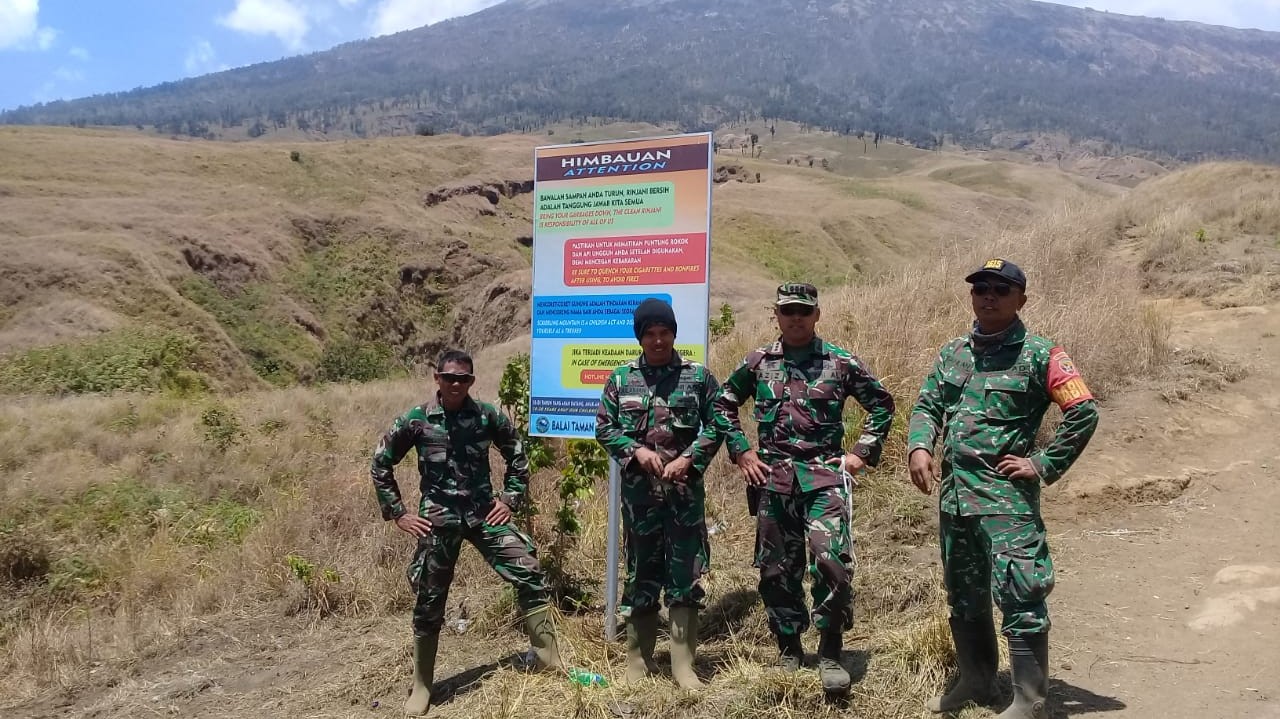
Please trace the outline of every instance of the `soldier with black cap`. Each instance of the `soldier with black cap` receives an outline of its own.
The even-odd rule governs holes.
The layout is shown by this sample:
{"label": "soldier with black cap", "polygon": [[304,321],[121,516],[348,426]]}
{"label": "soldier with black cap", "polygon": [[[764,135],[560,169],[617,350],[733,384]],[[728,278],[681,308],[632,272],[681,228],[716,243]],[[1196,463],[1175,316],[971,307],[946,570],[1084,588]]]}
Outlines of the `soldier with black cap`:
{"label": "soldier with black cap", "polygon": [[674,311],[667,302],[649,297],[634,311],[634,331],[642,351],[638,358],[615,369],[604,386],[596,421],[596,439],[622,467],[622,508],[627,559],[622,611],[627,618],[627,681],[634,682],[657,670],[653,661],[658,625],[659,602],[665,597],[670,620],[672,676],[681,687],[694,690],[702,686],[693,669],[698,629],[698,616],[705,594],[700,580],[709,567],[709,546],[705,521],[705,494],[703,475],[723,440],[715,424],[713,405],[720,392],[718,381],[704,365],[683,358],[674,349],[677,327]]}
{"label": "soldier with black cap", "polygon": [[[961,676],[950,692],[926,702],[932,712],[953,712],[970,702],[984,704],[994,700],[998,653],[993,620],[992,591],[1003,614],[1002,632],[1008,639],[1014,700],[999,719],[1047,718],[1048,632],[1050,627],[1046,599],[1054,585],[1054,574],[1039,504],[1041,485],[1056,482],[1082,453],[1097,426],[1098,412],[1092,396],[1067,352],[1048,339],[1029,333],[1018,314],[1026,301],[1027,280],[1022,270],[1006,259],[995,257],[967,276],[975,319],[971,332],[946,344],[924,382],[911,417],[909,431],[909,470],[913,483],[927,495],[940,480],[940,542],[952,632]],[[1038,449],[1033,445],[1043,417],[1051,402],[1062,410],[1063,420],[1048,445]],[[941,472],[934,453],[940,438]]]}
{"label": "soldier with black cap", "polygon": [[[856,356],[816,336],[815,327],[821,315],[816,287],[802,283],[788,283],[778,287],[775,314],[782,335],[774,343],[751,352],[726,381],[717,409],[731,455],[749,485],[763,490],[757,511],[757,544],[755,562],[760,571],[759,591],[780,650],[779,666],[789,671],[798,670],[804,658],[801,637],[810,623],[802,585],[806,567],[813,581],[813,622],[820,632],[819,673],[825,691],[834,694],[848,692],[851,677],[840,662],[843,632],[852,628],[852,587],[853,540],[850,527],[852,476],[877,464],[894,415],[894,399]],[[847,398],[853,398],[868,412],[860,436],[848,452],[843,449],[845,434],[842,409]],[[743,433],[738,408],[752,397],[758,430],[759,453]]]}

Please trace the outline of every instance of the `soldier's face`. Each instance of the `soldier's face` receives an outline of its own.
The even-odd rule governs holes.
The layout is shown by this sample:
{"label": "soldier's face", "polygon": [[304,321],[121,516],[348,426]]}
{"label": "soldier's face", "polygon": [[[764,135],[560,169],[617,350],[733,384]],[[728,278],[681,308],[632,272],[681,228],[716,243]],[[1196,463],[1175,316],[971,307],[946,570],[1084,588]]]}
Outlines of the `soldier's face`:
{"label": "soldier's face", "polygon": [[1022,289],[998,277],[980,276],[972,283],[970,290],[973,310],[979,326],[984,331],[990,333],[1001,331],[1011,325],[1026,301],[1026,297]]}
{"label": "soldier's face", "polygon": [[675,335],[669,327],[655,324],[648,327],[641,336],[640,342],[647,364],[659,366],[669,364],[672,360]]}
{"label": "soldier's face", "polygon": [[820,310],[817,306],[795,303],[775,306],[775,314],[784,343],[788,345],[797,346],[808,344],[814,337],[816,324],[820,318]]}
{"label": "soldier's face", "polygon": [[434,377],[438,385],[442,403],[447,409],[454,409],[461,406],[468,394],[470,388],[474,381],[473,368],[464,362],[451,361],[446,363],[436,371]]}

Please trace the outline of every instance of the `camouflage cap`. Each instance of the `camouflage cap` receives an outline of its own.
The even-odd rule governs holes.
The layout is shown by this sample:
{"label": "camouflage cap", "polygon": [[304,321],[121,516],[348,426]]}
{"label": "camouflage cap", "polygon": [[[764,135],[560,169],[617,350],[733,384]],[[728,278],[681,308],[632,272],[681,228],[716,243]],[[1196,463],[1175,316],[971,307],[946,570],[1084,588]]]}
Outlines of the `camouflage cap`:
{"label": "camouflage cap", "polygon": [[812,306],[818,306],[818,291],[813,285],[805,283],[786,283],[779,286],[777,290],[777,305],[796,304],[802,304]]}
{"label": "camouflage cap", "polygon": [[991,276],[1003,279],[1019,287],[1025,291],[1027,283],[1026,277],[1022,270],[1015,264],[1002,258],[993,258],[986,261],[983,266],[966,276],[965,281],[971,283],[983,276]]}

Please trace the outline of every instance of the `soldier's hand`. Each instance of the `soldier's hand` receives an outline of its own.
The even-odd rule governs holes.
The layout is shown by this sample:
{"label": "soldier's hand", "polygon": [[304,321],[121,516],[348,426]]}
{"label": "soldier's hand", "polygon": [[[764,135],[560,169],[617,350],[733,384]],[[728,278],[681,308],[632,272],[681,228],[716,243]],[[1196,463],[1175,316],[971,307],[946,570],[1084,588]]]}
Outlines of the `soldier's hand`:
{"label": "soldier's hand", "polygon": [[760,460],[755,450],[748,450],[738,457],[737,465],[743,473],[745,481],[752,486],[765,486],[770,468]]}
{"label": "soldier's hand", "polygon": [[844,465],[844,471],[856,479],[859,473],[868,468],[864,459],[853,453],[849,453],[840,457],[836,457],[826,460],[825,464],[838,468],[843,460]]}
{"label": "soldier's hand", "polygon": [[688,471],[692,463],[692,458],[684,456],[680,456],[668,463],[662,473],[661,478],[663,481],[670,482],[682,483],[686,481]]}
{"label": "soldier's hand", "polygon": [[485,520],[486,524],[493,526],[501,526],[511,521],[512,513],[509,507],[503,502],[499,500],[495,500],[493,505]]}
{"label": "soldier's hand", "polygon": [[927,495],[931,493],[938,478],[938,473],[931,455],[927,450],[918,448],[911,453],[909,459],[909,471],[912,482],[921,492]]}
{"label": "soldier's hand", "polygon": [[396,526],[401,530],[413,536],[421,538],[432,534],[432,524],[426,519],[417,515],[407,513],[394,520]]}
{"label": "soldier's hand", "polygon": [[1034,465],[1030,459],[1011,455],[1007,455],[1001,458],[996,468],[1000,473],[1014,480],[1039,480],[1039,475]]}
{"label": "soldier's hand", "polygon": [[654,478],[659,478],[663,476],[664,470],[663,464],[661,458],[656,451],[641,446],[634,454],[634,459],[640,466],[643,471]]}

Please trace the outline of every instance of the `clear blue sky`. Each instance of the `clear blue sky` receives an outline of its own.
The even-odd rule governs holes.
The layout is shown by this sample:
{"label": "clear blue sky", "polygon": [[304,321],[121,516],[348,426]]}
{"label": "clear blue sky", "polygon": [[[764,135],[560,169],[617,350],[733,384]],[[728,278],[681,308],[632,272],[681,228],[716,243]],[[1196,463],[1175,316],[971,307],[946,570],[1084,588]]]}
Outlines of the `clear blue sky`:
{"label": "clear blue sky", "polygon": [[[502,0],[129,0],[0,0],[0,110],[43,101],[130,89],[327,48],[343,42],[410,29],[483,9]],[[1146,15],[1280,31],[1280,0],[1058,0],[1067,4],[1121,13]]]}

